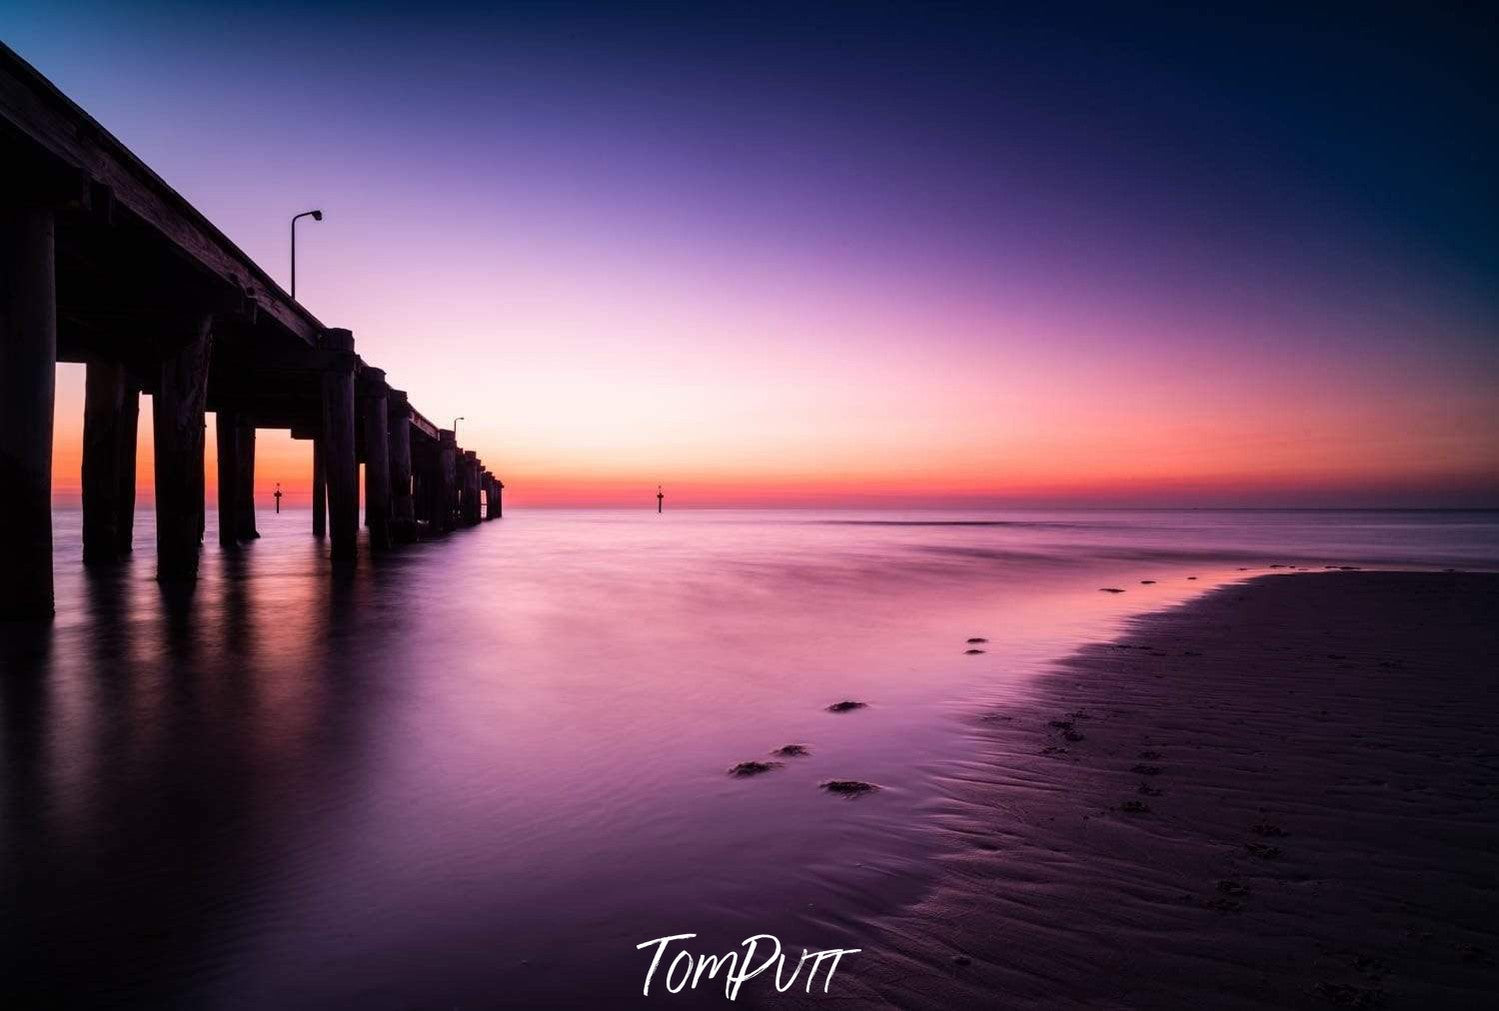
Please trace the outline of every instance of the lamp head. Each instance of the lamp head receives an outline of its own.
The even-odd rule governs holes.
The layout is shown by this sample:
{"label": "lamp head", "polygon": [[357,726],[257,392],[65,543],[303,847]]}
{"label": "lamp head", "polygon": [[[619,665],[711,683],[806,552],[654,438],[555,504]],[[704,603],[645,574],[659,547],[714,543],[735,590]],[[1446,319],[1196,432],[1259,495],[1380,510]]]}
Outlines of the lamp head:
{"label": "lamp head", "polygon": [[321,221],[323,218],[323,214],[321,210],[315,210],[311,212],[312,216],[315,221]]}

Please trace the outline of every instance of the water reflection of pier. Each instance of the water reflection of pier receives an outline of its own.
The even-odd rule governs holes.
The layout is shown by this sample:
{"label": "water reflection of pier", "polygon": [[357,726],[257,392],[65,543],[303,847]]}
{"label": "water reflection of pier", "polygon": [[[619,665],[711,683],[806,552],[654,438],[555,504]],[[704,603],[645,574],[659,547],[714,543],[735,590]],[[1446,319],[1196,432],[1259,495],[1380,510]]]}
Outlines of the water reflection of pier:
{"label": "water reflection of pier", "polygon": [[7,540],[8,576],[0,584],[0,617],[43,616],[52,614],[51,459],[56,362],[87,364],[82,472],[84,558],[90,562],[111,561],[132,550],[139,396],[150,393],[154,436],[158,577],[165,581],[194,579],[205,528],[205,412],[217,414],[219,541],[227,547],[257,536],[253,492],[256,429],[283,429],[314,444],[314,533],[329,536],[334,564],[348,564],[356,554],[360,502],[359,465],[364,464],[365,519],[371,548],[380,550],[500,516],[501,482],[447,430],[437,428],[357,352],[350,330],[326,327],[296,302],[207,219],[31,66],[0,44],[0,128],[9,182],[0,210],[0,529]]}

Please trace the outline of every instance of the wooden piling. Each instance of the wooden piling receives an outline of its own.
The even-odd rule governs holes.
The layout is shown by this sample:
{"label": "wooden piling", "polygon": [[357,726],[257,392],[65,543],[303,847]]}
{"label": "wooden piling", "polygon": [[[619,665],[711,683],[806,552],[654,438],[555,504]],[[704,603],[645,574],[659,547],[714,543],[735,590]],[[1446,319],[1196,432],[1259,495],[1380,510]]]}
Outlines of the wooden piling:
{"label": "wooden piling", "polygon": [[314,537],[323,538],[326,534],[327,501],[326,496],[326,468],[323,436],[319,435],[313,438],[313,488],[312,492],[313,528]]}
{"label": "wooden piling", "polygon": [[50,208],[14,207],[0,211],[0,536],[6,537],[6,571],[0,579],[0,618],[45,618],[53,614],[51,515],[51,469],[57,340],[54,220]]}
{"label": "wooden piling", "polygon": [[242,471],[240,456],[241,448],[239,418],[232,412],[219,411],[216,417],[216,442],[218,473],[218,534],[220,546],[237,547],[240,526],[239,511],[242,500],[239,489]]}
{"label": "wooden piling", "polygon": [[158,580],[169,581],[196,578],[204,518],[204,441],[207,382],[212,349],[212,315],[204,312],[181,323],[182,333],[171,335],[181,342],[168,348],[161,362],[158,386],[153,399]]}
{"label": "wooden piling", "polygon": [[260,537],[256,523],[254,495],[255,483],[256,429],[253,420],[240,414],[236,431],[238,471],[236,477],[236,535],[241,540],[252,540]]}
{"label": "wooden piling", "polygon": [[441,532],[451,531],[456,525],[459,501],[458,460],[455,432],[451,430],[439,430],[439,462],[437,478],[439,484],[441,508],[439,518]]}
{"label": "wooden piling", "polygon": [[391,488],[391,537],[397,543],[408,543],[416,539],[416,520],[411,452],[411,409],[406,392],[392,389],[388,391],[387,404],[388,408],[390,484]]}
{"label": "wooden piling", "polygon": [[500,518],[500,480],[495,476],[490,474],[487,496],[487,515],[491,520]]}
{"label": "wooden piling", "polygon": [[119,445],[116,457],[116,475],[118,483],[116,498],[117,512],[115,526],[117,556],[122,557],[133,552],[133,523],[135,508],[137,473],[138,428],[140,400],[140,388],[137,378],[127,375],[118,422]]}
{"label": "wooden piling", "polygon": [[355,372],[358,362],[354,349],[354,337],[348,329],[334,328],[326,331],[322,342],[330,357],[322,376],[322,401],[325,468],[333,560],[338,563],[352,563],[356,558],[359,517],[358,465],[356,457],[355,428]]}
{"label": "wooden piling", "polygon": [[377,550],[389,549],[391,543],[390,534],[391,482],[389,455],[388,389],[383,370],[367,366],[361,371],[360,382],[363,392],[365,451],[365,512],[371,547]]}
{"label": "wooden piling", "polygon": [[127,395],[126,371],[121,363],[95,359],[86,363],[83,441],[81,475],[83,559],[85,563],[106,563],[120,557],[121,477],[124,419]]}
{"label": "wooden piling", "polygon": [[478,492],[478,483],[479,467],[475,451],[464,451],[463,456],[463,486],[462,521],[464,525],[476,525],[479,521]]}

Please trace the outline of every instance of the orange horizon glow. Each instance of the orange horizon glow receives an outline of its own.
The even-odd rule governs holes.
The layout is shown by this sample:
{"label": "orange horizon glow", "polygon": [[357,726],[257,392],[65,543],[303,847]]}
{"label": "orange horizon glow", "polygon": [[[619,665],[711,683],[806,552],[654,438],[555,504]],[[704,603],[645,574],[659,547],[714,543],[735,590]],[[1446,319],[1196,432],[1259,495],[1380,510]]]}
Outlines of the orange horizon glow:
{"label": "orange horizon glow", "polygon": [[[1493,405],[1447,401],[1420,414],[1399,416],[1381,427],[1375,415],[1360,416],[1357,433],[1338,428],[1323,403],[1324,427],[1313,436],[1285,431],[1318,412],[1305,406],[1282,423],[1271,410],[1255,425],[1243,425],[1237,416],[1205,412],[1197,418],[1197,439],[1179,418],[1136,417],[1130,426],[1110,422],[1107,408],[1069,405],[1073,428],[1050,431],[985,428],[952,439],[927,428],[933,419],[912,419],[876,433],[839,432],[840,445],[828,445],[829,430],[813,419],[808,430],[821,438],[797,446],[794,426],[761,430],[761,441],[741,436],[742,453],[722,460],[702,437],[677,439],[670,453],[600,430],[593,445],[552,457],[523,443],[509,450],[482,424],[460,428],[460,438],[506,481],[506,505],[524,507],[642,507],[652,503],[657,481],[665,485],[670,507],[945,507],[1089,505],[1432,505],[1487,507],[1496,503],[1492,479],[1499,466],[1480,441],[1466,446],[1444,434],[1442,420],[1467,413],[1480,426]],[[269,508],[278,481],[288,509],[311,504],[311,442],[292,440],[287,432],[261,429],[257,434],[256,496],[261,508]],[[77,504],[80,492],[83,366],[59,367],[53,493],[59,505]],[[143,396],[138,455],[138,500],[144,508],[154,499],[150,399]],[[215,416],[207,416],[205,467],[208,506],[214,507],[217,482]],[[533,443],[547,444],[538,430]]]}

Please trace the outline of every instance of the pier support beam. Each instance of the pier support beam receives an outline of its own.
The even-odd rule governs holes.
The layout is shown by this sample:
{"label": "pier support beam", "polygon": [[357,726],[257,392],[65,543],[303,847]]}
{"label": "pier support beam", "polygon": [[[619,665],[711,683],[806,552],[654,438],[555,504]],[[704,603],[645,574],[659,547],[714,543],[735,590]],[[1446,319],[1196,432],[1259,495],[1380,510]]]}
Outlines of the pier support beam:
{"label": "pier support beam", "polygon": [[499,491],[500,485],[499,479],[491,474],[488,479],[488,484],[486,496],[487,518],[491,520],[500,518],[500,495]]}
{"label": "pier support beam", "polygon": [[323,442],[332,554],[335,563],[352,563],[356,556],[359,519],[358,465],[356,457],[355,428],[355,372],[357,364],[352,333],[346,329],[330,329],[324,333],[324,348],[331,353],[331,360],[322,377]]}
{"label": "pier support beam", "polygon": [[411,410],[406,392],[390,389],[388,397],[389,454],[391,497],[391,537],[397,543],[410,543],[416,539],[416,521],[411,452]]}
{"label": "pier support beam", "polygon": [[326,494],[326,467],[323,435],[318,435],[313,440],[313,449],[312,528],[314,536],[322,539],[326,534],[327,499]]}
{"label": "pier support beam", "polygon": [[[127,422],[127,400],[133,401],[134,412],[138,412],[138,400],[129,385],[125,368],[119,363],[92,359],[86,366],[83,442],[81,475],[83,560],[87,563],[111,562],[120,558],[122,539],[120,524],[124,510],[121,499],[125,486],[123,475],[127,427],[130,438],[131,461],[130,472],[131,513],[133,517],[134,445],[134,417]],[[130,534],[127,528],[123,536],[127,553]]]}
{"label": "pier support beam", "polygon": [[51,468],[57,339],[53,213],[43,207],[14,207],[0,210],[0,535],[7,539],[5,574],[0,579],[0,618],[48,618],[54,612],[51,525]]}
{"label": "pier support beam", "polygon": [[252,540],[260,537],[256,523],[254,494],[255,484],[256,431],[253,420],[241,415],[238,419],[236,433],[238,470],[236,476],[236,535],[241,540]]}
{"label": "pier support beam", "polygon": [[463,454],[462,477],[463,496],[462,503],[462,523],[467,526],[476,525],[479,521],[478,496],[478,475],[479,469],[476,452],[466,450]]}
{"label": "pier support beam", "polygon": [[495,479],[495,518],[503,518],[503,492],[504,486],[502,481],[497,476]]}
{"label": "pier support beam", "polygon": [[182,324],[186,334],[172,336],[182,341],[167,352],[161,364],[158,386],[153,399],[158,579],[162,581],[193,579],[197,574],[204,519],[204,444],[207,383],[212,347],[212,314],[203,313]]}
{"label": "pier support beam", "polygon": [[467,451],[459,450],[456,456],[458,495],[458,509],[456,521],[456,526],[467,526],[469,521],[469,501],[471,494],[469,483],[469,460]]}
{"label": "pier support beam", "polygon": [[137,379],[127,375],[118,422],[117,484],[116,501],[116,553],[120,558],[133,552],[133,523],[136,497],[138,430],[140,399],[140,387]]}
{"label": "pier support beam", "polygon": [[439,500],[441,504],[438,519],[439,529],[445,533],[455,528],[459,502],[458,459],[455,431],[449,430],[439,430],[439,464],[438,468]]}
{"label": "pier support beam", "polygon": [[215,418],[218,476],[218,538],[221,546],[232,547],[237,545],[240,526],[239,510],[242,501],[239,486],[242,470],[240,456],[241,449],[239,419],[235,413],[220,411]]}
{"label": "pier support beam", "polygon": [[388,389],[383,370],[367,366],[361,373],[360,379],[364,392],[365,480],[365,512],[371,547],[377,551],[390,548],[391,480],[389,449]]}

